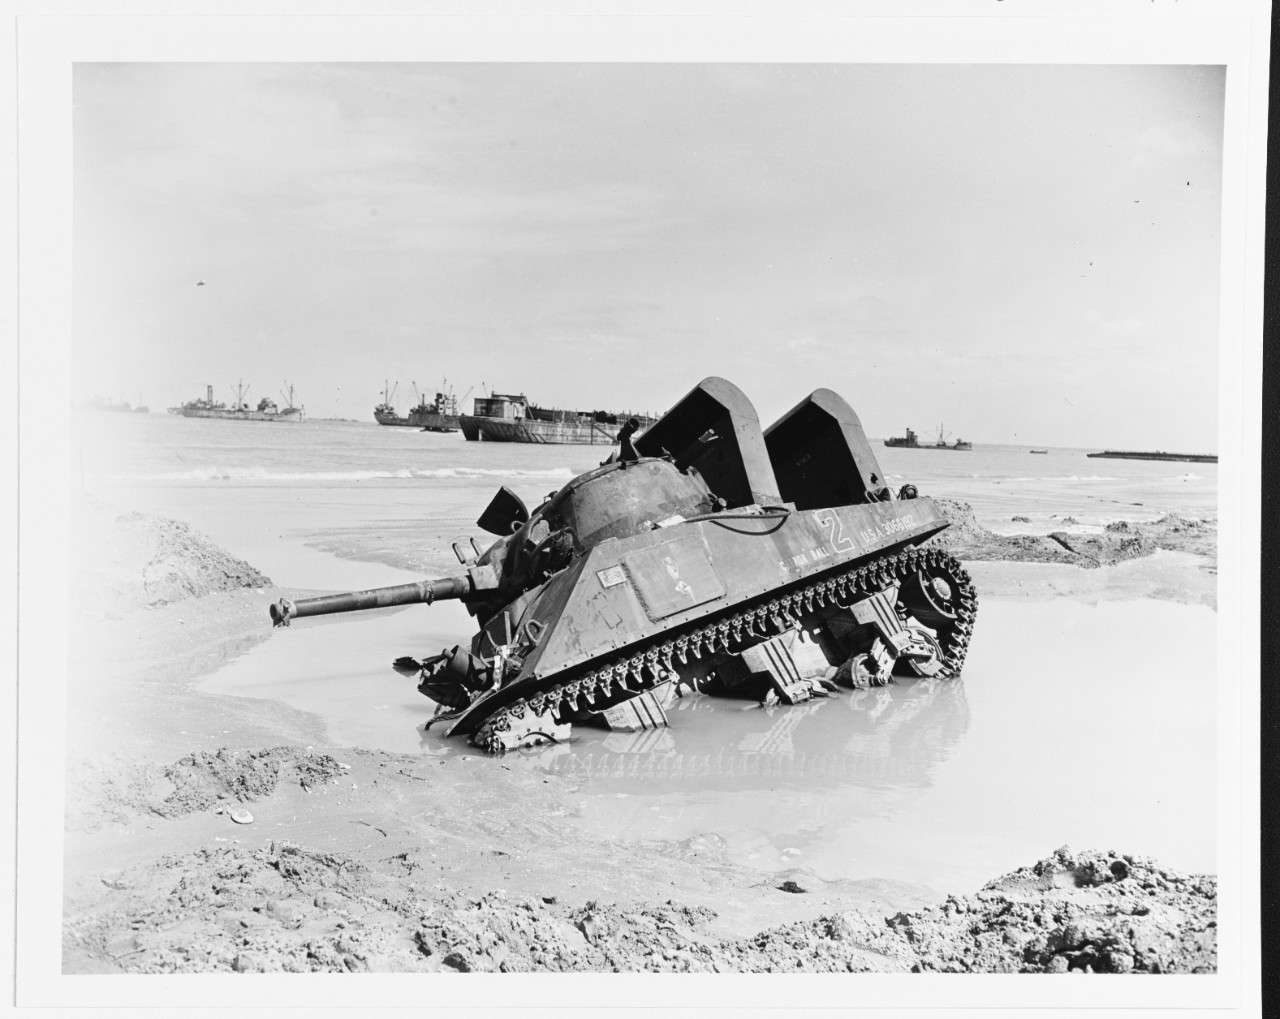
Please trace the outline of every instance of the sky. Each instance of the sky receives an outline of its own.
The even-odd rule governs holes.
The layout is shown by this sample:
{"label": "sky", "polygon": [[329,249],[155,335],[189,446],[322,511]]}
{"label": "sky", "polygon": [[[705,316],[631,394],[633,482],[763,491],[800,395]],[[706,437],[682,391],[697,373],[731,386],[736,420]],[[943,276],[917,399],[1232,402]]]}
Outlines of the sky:
{"label": "sky", "polygon": [[310,416],[369,420],[388,380],[401,410],[446,381],[456,395],[520,391],[544,406],[662,411],[708,374],[729,378],[753,400],[766,426],[818,386],[843,394],[873,437],[938,430],[974,441],[1215,452],[1224,73],[1222,67],[848,64],[77,64],[73,81],[73,399],[99,396],[162,408],[205,394],[229,401],[242,380],[253,402],[290,384]]}

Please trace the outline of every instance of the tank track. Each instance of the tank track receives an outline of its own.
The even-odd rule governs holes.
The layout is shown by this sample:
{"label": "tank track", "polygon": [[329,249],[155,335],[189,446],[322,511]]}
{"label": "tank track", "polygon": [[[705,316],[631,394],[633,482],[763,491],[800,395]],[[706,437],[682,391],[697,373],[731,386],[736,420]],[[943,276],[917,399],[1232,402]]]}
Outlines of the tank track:
{"label": "tank track", "polygon": [[515,701],[486,719],[471,736],[471,744],[493,754],[504,752],[502,735],[529,712],[542,716],[549,710],[558,716],[567,708],[593,710],[622,694],[635,695],[669,680],[673,661],[687,662],[690,655],[700,658],[704,653],[726,653],[794,627],[802,616],[828,605],[844,606],[883,589],[923,569],[949,574],[957,583],[953,597],[957,618],[949,633],[939,636],[945,657],[938,678],[958,677],[970,642],[978,601],[972,582],[959,560],[938,548],[919,548],[885,556],[716,620],[705,622],[685,632],[651,641],[650,645],[533,696]]}

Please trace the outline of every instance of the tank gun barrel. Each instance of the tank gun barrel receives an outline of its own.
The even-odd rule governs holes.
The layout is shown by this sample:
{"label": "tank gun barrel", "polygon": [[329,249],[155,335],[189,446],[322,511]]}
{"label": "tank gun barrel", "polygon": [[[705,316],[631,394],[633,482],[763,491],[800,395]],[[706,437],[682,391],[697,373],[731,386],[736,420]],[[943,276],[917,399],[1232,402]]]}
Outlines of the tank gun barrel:
{"label": "tank gun barrel", "polygon": [[292,618],[421,603],[429,604],[437,600],[463,599],[478,588],[471,577],[464,576],[422,581],[360,591],[295,600],[283,598],[270,606],[270,613],[274,626],[287,626]]}

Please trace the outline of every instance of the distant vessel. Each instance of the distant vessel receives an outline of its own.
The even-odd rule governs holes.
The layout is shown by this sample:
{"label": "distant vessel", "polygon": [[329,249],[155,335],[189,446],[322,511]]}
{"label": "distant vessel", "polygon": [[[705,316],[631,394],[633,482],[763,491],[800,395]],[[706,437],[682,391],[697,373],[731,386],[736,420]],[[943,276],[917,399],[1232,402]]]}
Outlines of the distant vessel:
{"label": "distant vessel", "polygon": [[104,400],[95,396],[92,400],[87,400],[80,405],[81,410],[100,412],[148,413],[150,409],[146,406],[133,406],[127,402],[117,403],[109,399]]}
{"label": "distant vessel", "polygon": [[458,400],[448,388],[446,383],[443,391],[436,393],[434,400],[428,402],[424,393],[419,398],[419,403],[409,411],[407,416],[398,415],[393,402],[396,387],[388,387],[384,384],[383,401],[375,407],[374,418],[380,425],[396,427],[414,427],[424,431],[441,432],[456,432],[459,426]]}
{"label": "distant vessel", "polygon": [[1107,450],[1103,452],[1087,454],[1088,458],[1106,458],[1207,463],[1218,463],[1218,455],[1169,453],[1160,451],[1152,452],[1118,451]]}
{"label": "distant vessel", "polygon": [[564,444],[615,445],[620,427],[631,417],[635,417],[644,429],[654,420],[648,416],[600,411],[580,411],[543,408],[529,402],[523,394],[494,394],[474,400],[473,414],[460,417],[460,426],[465,438],[470,441]]}
{"label": "distant vessel", "polygon": [[918,438],[914,430],[908,427],[905,436],[897,437],[891,437],[884,440],[884,445],[889,447],[910,448],[919,448]]}
{"label": "distant vessel", "polygon": [[394,388],[390,387],[388,382],[384,381],[383,400],[374,408],[374,417],[379,425],[409,427],[408,418],[398,415],[394,406],[395,391],[398,387],[398,382]]}
{"label": "distant vessel", "polygon": [[943,426],[939,424],[938,435],[934,443],[926,445],[921,445],[917,434],[912,428],[907,428],[905,436],[886,438],[883,443],[888,447],[940,449],[962,451],[972,450],[972,442],[957,438],[954,443],[947,443]]}
{"label": "distant vessel", "polygon": [[1047,454],[1049,450],[1045,449],[1039,450],[1035,449],[1028,451],[1032,454]]}
{"label": "distant vessel", "polygon": [[206,398],[193,400],[168,409],[170,413],[186,417],[231,420],[299,423],[304,419],[304,408],[293,405],[293,387],[286,384],[289,392],[281,394],[287,405],[282,411],[270,397],[263,397],[254,409],[244,400],[249,387],[237,384],[236,400],[232,406],[214,401],[212,385],[206,386]]}
{"label": "distant vessel", "polygon": [[946,434],[941,423],[938,427],[938,433],[937,438],[930,448],[937,449],[943,449],[961,451],[968,451],[972,450],[972,443],[957,437],[953,443],[948,444],[946,440]]}
{"label": "distant vessel", "polygon": [[436,392],[433,402],[427,402],[424,394],[418,406],[411,409],[409,415],[410,423],[418,426],[424,431],[447,433],[456,432],[459,428],[458,400],[449,392]]}

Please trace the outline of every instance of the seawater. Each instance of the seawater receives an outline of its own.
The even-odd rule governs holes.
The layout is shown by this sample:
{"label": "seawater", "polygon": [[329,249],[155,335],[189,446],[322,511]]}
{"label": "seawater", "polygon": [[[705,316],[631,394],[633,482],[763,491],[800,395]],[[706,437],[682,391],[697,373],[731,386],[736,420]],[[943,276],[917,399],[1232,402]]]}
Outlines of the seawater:
{"label": "seawater", "polygon": [[[571,743],[507,757],[503,763],[567,775],[578,783],[576,825],[592,838],[682,838],[711,831],[725,837],[731,858],[765,870],[807,873],[823,878],[889,877],[961,891],[1066,844],[1153,854],[1169,865],[1191,870],[1215,870],[1214,612],[1210,608],[1147,600],[1092,605],[1067,599],[1036,603],[985,598],[962,682],[916,681],[780,709],[691,696],[671,706],[671,729],[633,735],[578,728]],[[514,489],[530,506],[606,456],[608,448],[467,443],[460,436],[350,422],[311,421],[296,425],[209,421],[161,415],[98,414],[78,418],[72,457],[72,488],[121,505],[183,519],[287,588],[340,591],[456,571],[449,540],[479,534],[473,522],[500,484]],[[332,743],[434,755],[475,752],[421,727],[431,706],[386,665],[395,654],[425,654],[469,639],[474,624],[456,603],[298,621],[202,680],[208,691],[279,700],[324,718]],[[967,452],[899,449],[875,447],[888,483],[971,503],[981,523],[1000,531],[1096,529],[1117,518],[1216,517],[1217,465],[1090,459],[1084,450],[981,446]]]}
{"label": "seawater", "polygon": [[[605,457],[608,447],[467,443],[457,433],[443,434],[354,422],[310,421],[294,425],[190,419],[165,415],[82,414],[77,420],[72,469],[84,486],[100,483],[215,489],[269,486],[377,490],[386,494],[473,490],[486,494],[498,484],[507,484],[528,500],[535,500]],[[1089,449],[1050,448],[1047,454],[1031,454],[1026,446],[978,445],[970,452],[886,447],[872,440],[888,484],[897,487],[909,481],[922,492],[970,502],[986,526],[1001,526],[1011,515],[1074,517],[1085,525],[1099,525],[1118,518],[1153,519],[1166,512],[1216,517],[1218,464],[1088,458]]]}

